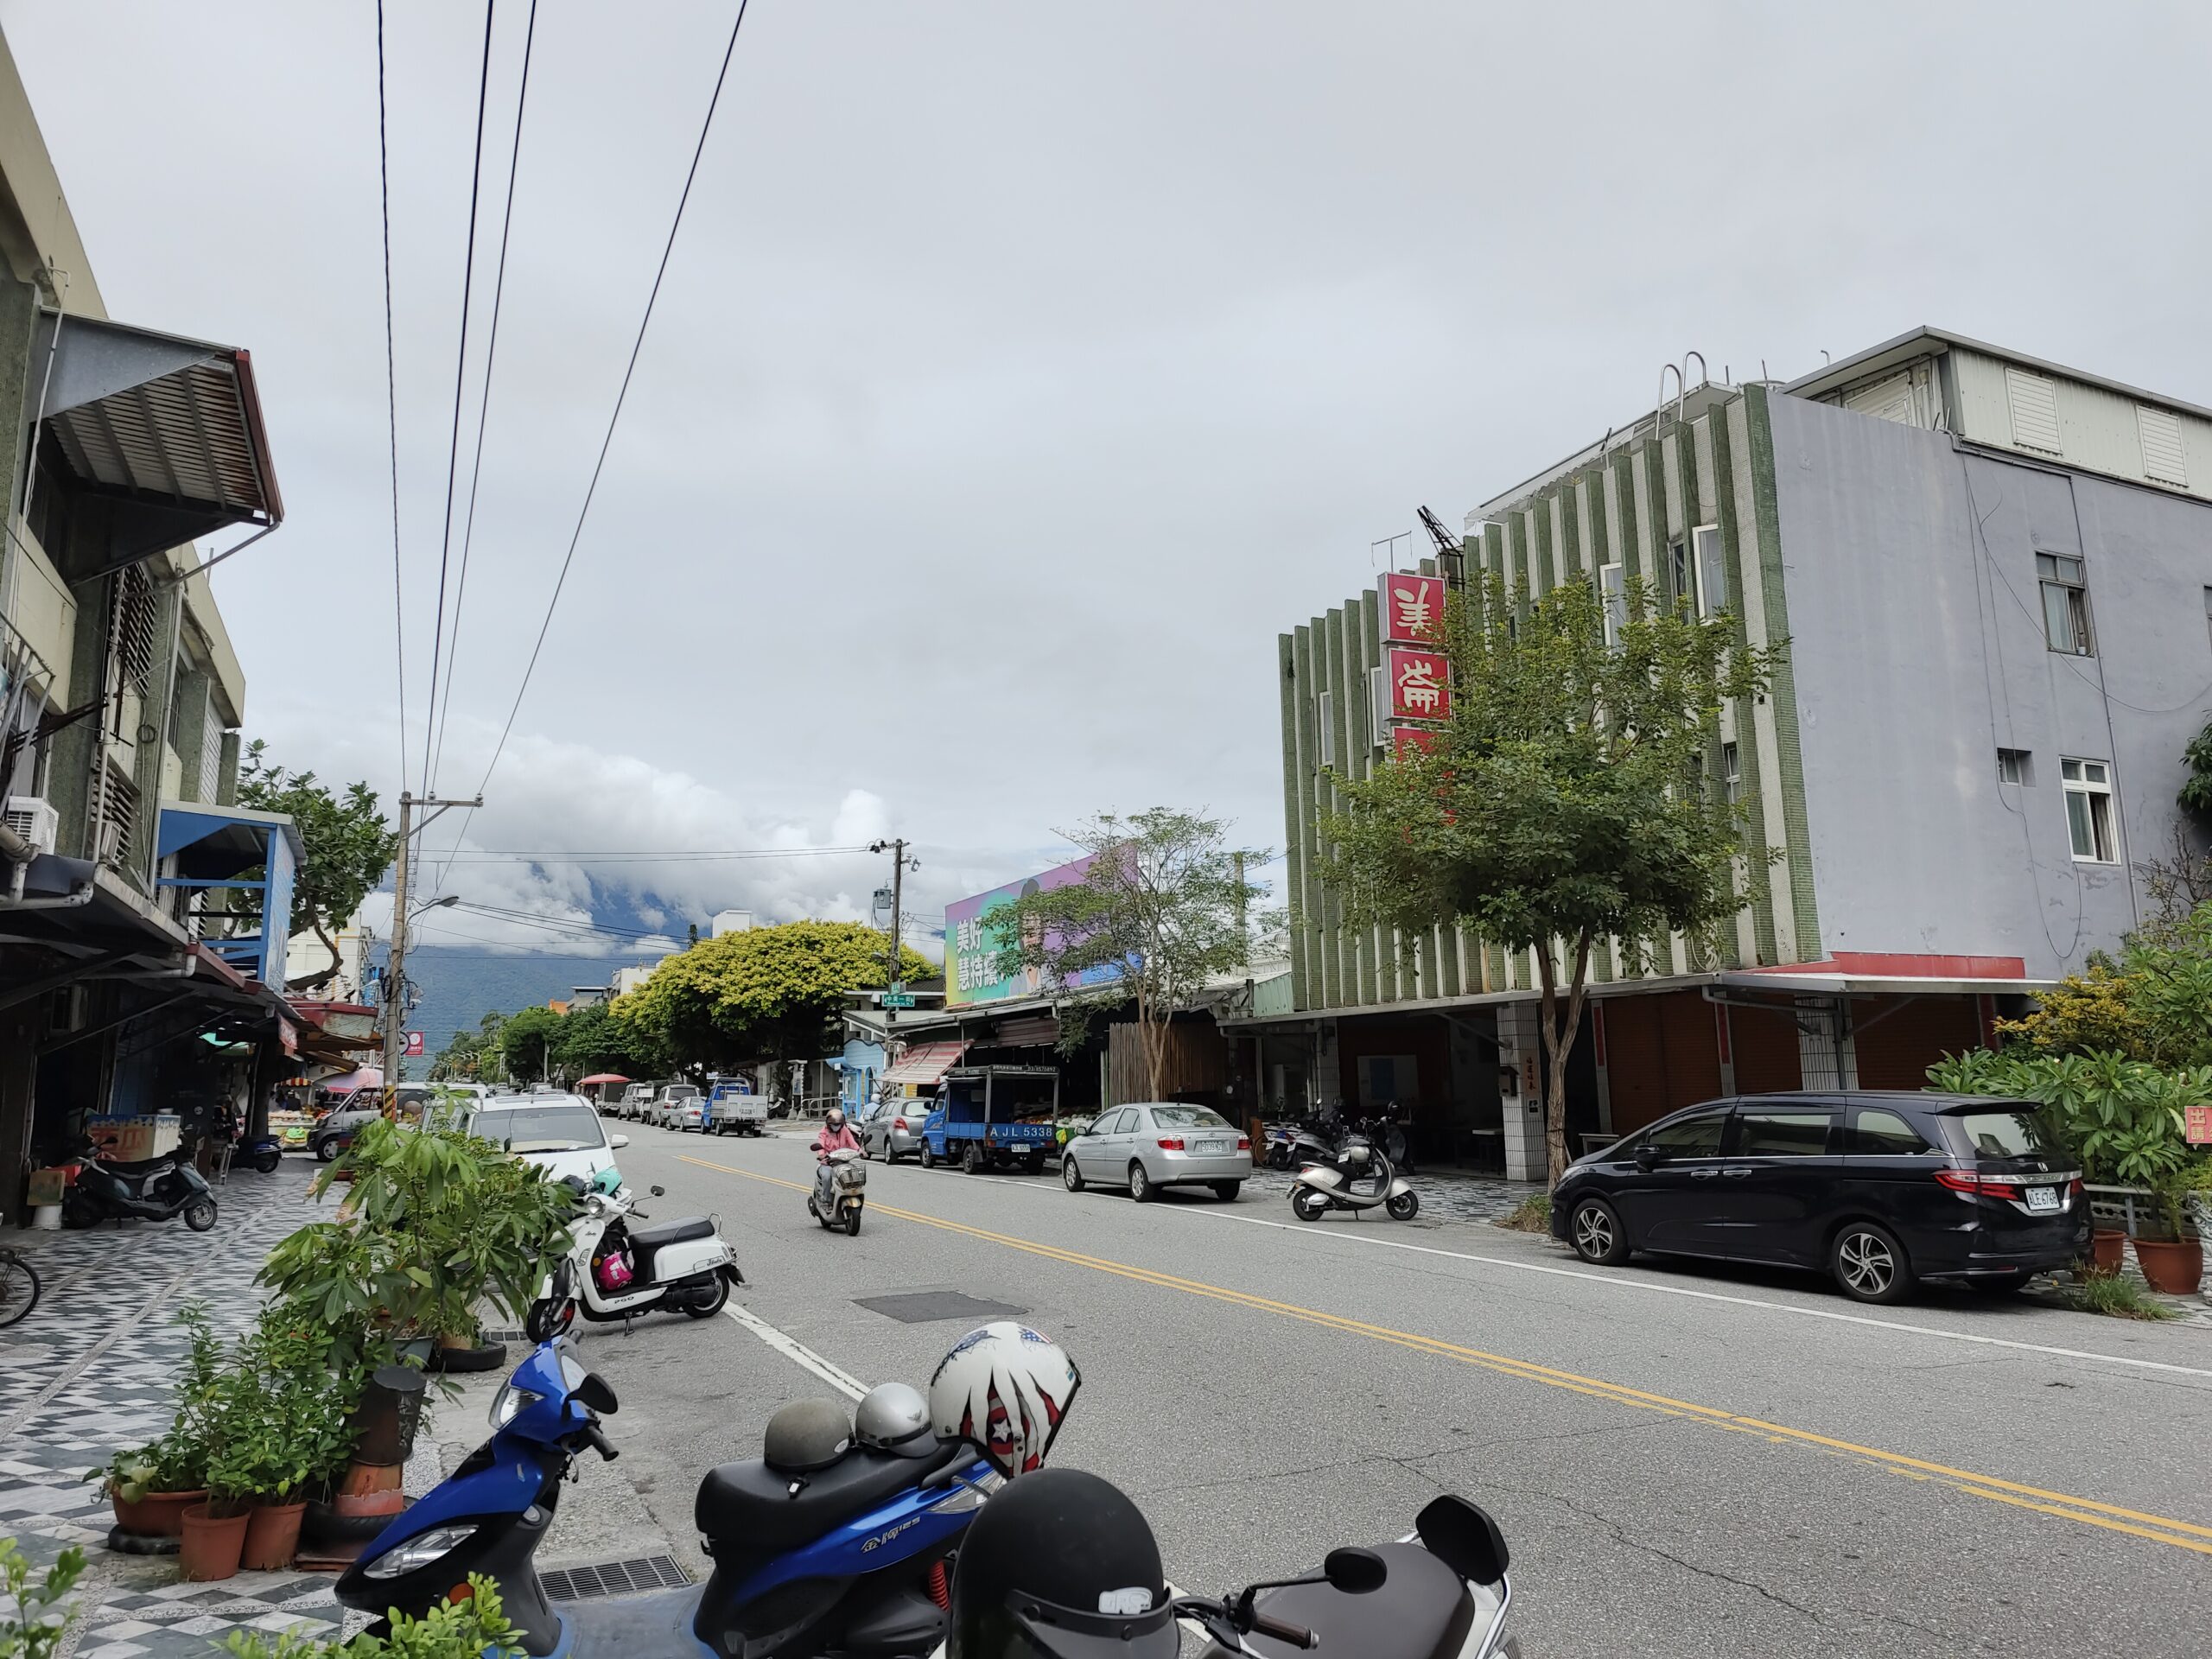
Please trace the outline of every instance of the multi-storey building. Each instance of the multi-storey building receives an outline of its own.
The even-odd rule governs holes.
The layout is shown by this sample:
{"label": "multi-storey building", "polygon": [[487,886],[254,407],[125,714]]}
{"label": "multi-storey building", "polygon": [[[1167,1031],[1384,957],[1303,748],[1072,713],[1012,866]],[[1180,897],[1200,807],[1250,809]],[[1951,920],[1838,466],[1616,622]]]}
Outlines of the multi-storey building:
{"label": "multi-storey building", "polygon": [[235,526],[227,545],[276,526],[283,514],[246,353],[124,324],[110,316],[12,58],[0,40],[0,473],[9,492],[0,512],[0,1217],[20,1219],[26,1166],[97,1114],[242,1100],[307,1052],[309,1024],[282,998],[296,834],[289,820],[233,806],[245,679],[200,563],[218,550],[199,541]]}
{"label": "multi-storey building", "polygon": [[[2212,410],[1924,327],[1789,383],[1700,385],[1468,512],[1460,557],[1533,595],[1573,581],[1612,594],[1635,575],[1673,601],[1731,614],[1748,643],[1787,645],[1771,692],[1724,711],[1711,776],[1747,804],[1751,838],[1775,860],[1738,916],[1726,960],[1705,963],[1675,939],[1652,962],[1607,948],[1569,1077],[1572,1128],[1585,1138],[1626,1132],[1677,1106],[1718,1094],[1808,1086],[1921,1087],[1929,1061],[1980,1039],[1992,1020],[2143,922],[2155,904],[2145,864],[2197,855],[2202,841],[2177,803],[2184,748],[2212,715]],[[1382,661],[1376,594],[1364,594],[1281,637],[1280,661],[1294,1010],[1246,1027],[1262,1040],[1278,1103],[1414,1102],[1432,1146],[1497,1154],[1514,1174],[1541,1169],[1532,963],[1446,925],[1411,965],[1391,941],[1350,926],[1325,874],[1320,825],[1338,800],[1332,777],[1364,775],[1389,753],[1369,677]]]}

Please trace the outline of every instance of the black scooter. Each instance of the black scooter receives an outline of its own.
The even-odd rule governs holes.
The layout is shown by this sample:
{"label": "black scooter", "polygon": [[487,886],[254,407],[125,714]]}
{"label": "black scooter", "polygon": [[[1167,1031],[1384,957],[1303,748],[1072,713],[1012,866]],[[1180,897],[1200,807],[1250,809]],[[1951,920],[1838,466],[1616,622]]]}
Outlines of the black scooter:
{"label": "black scooter", "polygon": [[64,1221],[73,1227],[89,1227],[102,1220],[130,1218],[161,1222],[181,1216],[189,1230],[205,1233],[215,1225],[219,1208],[210,1186],[181,1150],[136,1163],[99,1160],[89,1138],[79,1142],[75,1153],[82,1160],[76,1179],[64,1191]]}

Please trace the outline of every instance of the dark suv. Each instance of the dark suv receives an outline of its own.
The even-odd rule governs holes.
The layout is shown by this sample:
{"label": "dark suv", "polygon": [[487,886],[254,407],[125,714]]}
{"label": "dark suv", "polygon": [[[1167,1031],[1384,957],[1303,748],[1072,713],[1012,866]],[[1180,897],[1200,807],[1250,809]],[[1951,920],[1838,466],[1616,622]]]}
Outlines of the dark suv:
{"label": "dark suv", "polygon": [[1851,1298],[1881,1304],[1899,1300],[1917,1280],[1962,1281],[1997,1291],[2018,1287],[2035,1274],[2068,1266],[2088,1253],[2091,1222],[2080,1178],[2039,1107],[2031,1102],[1918,1092],[1858,1091],[1746,1096],[1708,1103],[1671,1116],[1573,1164],[1553,1195],[1552,1231],[1592,1263],[1617,1264],[1637,1250],[1825,1269]]}

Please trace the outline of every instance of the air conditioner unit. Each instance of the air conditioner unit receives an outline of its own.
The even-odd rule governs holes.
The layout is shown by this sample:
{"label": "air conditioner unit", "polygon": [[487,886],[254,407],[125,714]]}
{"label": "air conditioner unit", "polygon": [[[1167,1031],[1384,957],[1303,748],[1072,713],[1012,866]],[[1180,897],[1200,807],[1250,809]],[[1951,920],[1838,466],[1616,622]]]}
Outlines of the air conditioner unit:
{"label": "air conditioner unit", "polygon": [[29,842],[39,854],[54,853],[59,841],[59,816],[52,804],[41,797],[16,795],[7,798],[3,816],[8,829]]}

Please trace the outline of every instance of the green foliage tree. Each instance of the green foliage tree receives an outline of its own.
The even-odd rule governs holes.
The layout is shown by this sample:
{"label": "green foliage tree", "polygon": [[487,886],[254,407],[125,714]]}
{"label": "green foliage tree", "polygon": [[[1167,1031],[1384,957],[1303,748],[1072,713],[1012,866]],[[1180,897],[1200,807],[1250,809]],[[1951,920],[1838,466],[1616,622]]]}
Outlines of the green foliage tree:
{"label": "green foliage tree", "polygon": [[338,971],[340,958],[332,933],[347,921],[391,867],[398,841],[381,812],[377,794],[358,780],[339,797],[310,772],[295,773],[267,761],[264,741],[257,739],[247,746],[237,789],[238,804],[251,810],[287,814],[295,820],[304,853],[294,882],[291,934],[312,931],[331,955],[331,966],[289,982],[287,990],[312,989],[327,982]]}
{"label": "green foliage tree", "polygon": [[2212,724],[2208,724],[2185,747],[2182,759],[2189,772],[2177,794],[2178,804],[2198,818],[2201,823],[2212,823]]}
{"label": "green foliage tree", "polygon": [[2164,1067],[2212,1066],[2212,902],[2206,902],[2177,919],[2144,928],[2125,939],[2117,960],[2094,959],[2083,975],[2069,976],[2040,998],[2038,1008],[2017,1021],[1999,1021],[1998,1030],[2006,1039],[2039,1053],[2056,1056],[2108,1053]]}
{"label": "green foliage tree", "polygon": [[1250,952],[1246,918],[1262,890],[1245,880],[1244,870],[1266,861],[1264,853],[1231,848],[1221,821],[1162,807],[1125,817],[1099,814],[1065,836],[1090,860],[1080,881],[1029,893],[991,910],[984,919],[1001,961],[1010,957],[1061,998],[1063,1030],[1075,1035],[1103,1010],[1134,1002],[1152,1098],[1166,1099],[1169,1028],[1176,1010],[1186,1007],[1210,976],[1244,964]]}
{"label": "green foliage tree", "polygon": [[1688,935],[1703,961],[1725,958],[1726,929],[1767,868],[1764,851],[1748,846],[1744,807],[1729,801],[1708,770],[1724,704],[1764,691],[1782,647],[1752,649],[1728,614],[1700,618],[1632,579],[1613,627],[1592,583],[1573,580],[1530,601],[1487,572],[1450,596],[1439,641],[1452,666],[1453,712],[1430,752],[1379,766],[1370,779],[1334,778],[1346,807],[1326,818],[1327,872],[1355,925],[1390,926],[1411,955],[1438,923],[1456,919],[1488,942],[1535,956],[1546,1078],[1546,1133],[1550,1179],[1555,1185],[1568,1164],[1565,1092],[1568,1058],[1579,1031],[1593,952],[1609,939],[1649,960],[1674,931]]}
{"label": "green foliage tree", "polygon": [[669,1063],[662,1044],[633,1020],[618,1020],[608,1005],[594,1004],[572,1008],[561,1020],[550,1045],[553,1066],[571,1081],[598,1072],[613,1071],[639,1080],[653,1077],[667,1069]]}
{"label": "green foliage tree", "polygon": [[[808,921],[728,933],[670,957],[639,989],[617,999],[610,1009],[610,1027],[634,1031],[659,1045],[673,1065],[723,1067],[745,1061],[817,1058],[835,1039],[835,1022],[849,991],[884,986],[888,944],[882,933],[861,924]],[[900,978],[920,979],[934,972],[927,959],[902,948]]]}
{"label": "green foliage tree", "polygon": [[526,1086],[544,1079],[552,1069],[552,1051],[565,1020],[563,1014],[542,1004],[522,1008],[505,1019],[500,1029],[499,1041],[505,1068],[512,1080]]}
{"label": "green foliage tree", "polygon": [[481,1018],[477,1030],[457,1029],[433,1061],[429,1075],[431,1081],[497,1084],[507,1081],[502,1033],[506,1016],[496,1011],[487,1011]]}

